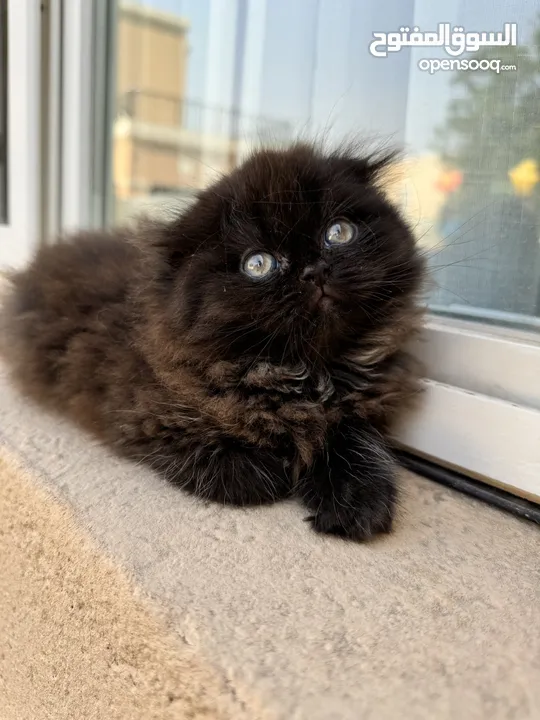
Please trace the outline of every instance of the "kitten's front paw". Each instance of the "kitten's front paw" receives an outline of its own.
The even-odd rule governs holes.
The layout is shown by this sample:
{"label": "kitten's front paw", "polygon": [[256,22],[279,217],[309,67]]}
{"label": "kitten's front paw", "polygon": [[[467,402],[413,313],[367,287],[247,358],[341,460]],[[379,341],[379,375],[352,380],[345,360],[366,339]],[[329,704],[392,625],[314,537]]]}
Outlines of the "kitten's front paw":
{"label": "kitten's front paw", "polygon": [[366,494],[366,489],[358,485],[354,486],[352,481],[347,481],[337,495],[325,498],[315,515],[306,518],[317,532],[337,535],[359,541],[364,541],[380,533],[387,533],[391,531],[394,512],[395,498],[395,489],[392,483],[384,483],[375,492],[372,487]]}

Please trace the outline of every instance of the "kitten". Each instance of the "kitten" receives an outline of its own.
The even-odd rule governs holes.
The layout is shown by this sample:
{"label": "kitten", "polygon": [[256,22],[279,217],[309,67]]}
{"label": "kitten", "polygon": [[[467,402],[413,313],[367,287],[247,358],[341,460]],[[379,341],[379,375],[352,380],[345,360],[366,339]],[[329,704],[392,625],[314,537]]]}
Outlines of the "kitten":
{"label": "kitten", "polygon": [[352,152],[327,153],[300,143],[288,149],[258,151],[240,167],[199,194],[198,201],[176,220],[108,233],[82,233],[71,242],[42,248],[29,268],[12,276],[13,288],[5,310],[5,350],[15,378],[26,394],[70,416],[118,451],[161,470],[168,479],[203,498],[241,505],[267,503],[292,495],[299,496],[313,515],[309,518],[315,530],[362,540],[391,528],[395,498],[396,466],[387,441],[389,423],[417,391],[417,372],[403,346],[419,324],[418,296],[424,268],[410,231],[375,183],[391,158],[356,158]]}

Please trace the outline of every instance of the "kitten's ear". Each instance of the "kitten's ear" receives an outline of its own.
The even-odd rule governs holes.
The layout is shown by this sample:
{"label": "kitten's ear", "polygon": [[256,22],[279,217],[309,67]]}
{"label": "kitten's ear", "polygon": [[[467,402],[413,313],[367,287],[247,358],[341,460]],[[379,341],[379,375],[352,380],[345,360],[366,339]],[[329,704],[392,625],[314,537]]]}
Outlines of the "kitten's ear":
{"label": "kitten's ear", "polygon": [[156,221],[146,216],[138,219],[135,242],[144,259],[146,265],[160,271],[169,268],[177,267],[187,249],[183,247],[181,241],[182,235],[178,230],[179,220],[175,219],[160,221]]}
{"label": "kitten's ear", "polygon": [[191,253],[192,244],[189,239],[183,231],[181,220],[175,220],[162,227],[160,232],[153,243],[153,251],[157,260],[162,263],[164,269],[174,271],[178,269],[182,263]]}
{"label": "kitten's ear", "polygon": [[336,165],[339,172],[355,180],[360,183],[377,182],[385,178],[388,173],[394,168],[401,155],[398,150],[389,150],[368,154],[362,154],[357,150],[345,150],[333,155],[332,159]]}
{"label": "kitten's ear", "polygon": [[185,260],[204,247],[206,242],[217,237],[220,231],[223,219],[223,211],[221,199],[209,190],[202,192],[192,205],[180,215],[162,223],[152,223],[152,221],[144,221],[144,226],[147,230],[142,232],[142,241],[145,246],[143,250],[147,256],[149,261],[160,266],[163,270],[176,271]]}

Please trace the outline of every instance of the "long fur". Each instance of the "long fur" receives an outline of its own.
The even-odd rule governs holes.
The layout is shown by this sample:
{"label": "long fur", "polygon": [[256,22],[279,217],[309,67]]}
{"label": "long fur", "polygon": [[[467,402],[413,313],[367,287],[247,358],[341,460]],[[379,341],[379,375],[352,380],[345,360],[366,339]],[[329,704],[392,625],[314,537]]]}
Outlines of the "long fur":
{"label": "long fur", "polygon": [[[204,498],[241,505],[269,502],[297,493],[312,510],[315,529],[361,539],[390,528],[395,497],[394,465],[386,437],[393,418],[417,393],[417,369],[403,348],[421,320],[417,300],[424,268],[408,227],[378,188],[377,179],[391,158],[360,158],[349,152],[326,153],[303,143],[284,150],[263,150],[205,191],[183,216],[161,223],[142,221],[136,230],[82,234],[40,250],[29,268],[12,276],[12,287],[4,311],[3,349],[18,384],[29,396],[67,415],[125,455],[148,463],[174,482]],[[329,309],[313,308],[313,284],[299,280],[303,267],[323,257],[327,260],[335,299]],[[246,251],[269,251],[282,260],[280,271],[264,282],[250,280],[239,269]],[[338,217],[357,225],[359,235],[350,245],[328,250],[322,244],[325,228]]]}

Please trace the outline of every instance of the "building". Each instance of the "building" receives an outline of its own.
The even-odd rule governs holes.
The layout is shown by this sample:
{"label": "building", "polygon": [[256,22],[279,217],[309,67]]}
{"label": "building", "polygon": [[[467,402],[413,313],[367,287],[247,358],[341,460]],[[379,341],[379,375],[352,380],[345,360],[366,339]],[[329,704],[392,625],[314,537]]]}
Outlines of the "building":
{"label": "building", "polygon": [[249,117],[234,106],[234,97],[227,108],[191,99],[187,96],[187,73],[190,54],[189,37],[190,26],[187,19],[146,6],[121,3],[118,12],[116,90],[116,113],[113,132],[114,184],[117,221],[133,215],[141,205],[159,207],[173,196],[177,204],[179,197],[188,200],[196,190],[205,186],[213,177],[231,170],[254,138],[268,131],[275,139],[289,136],[289,125],[285,122],[273,122],[261,116]]}

